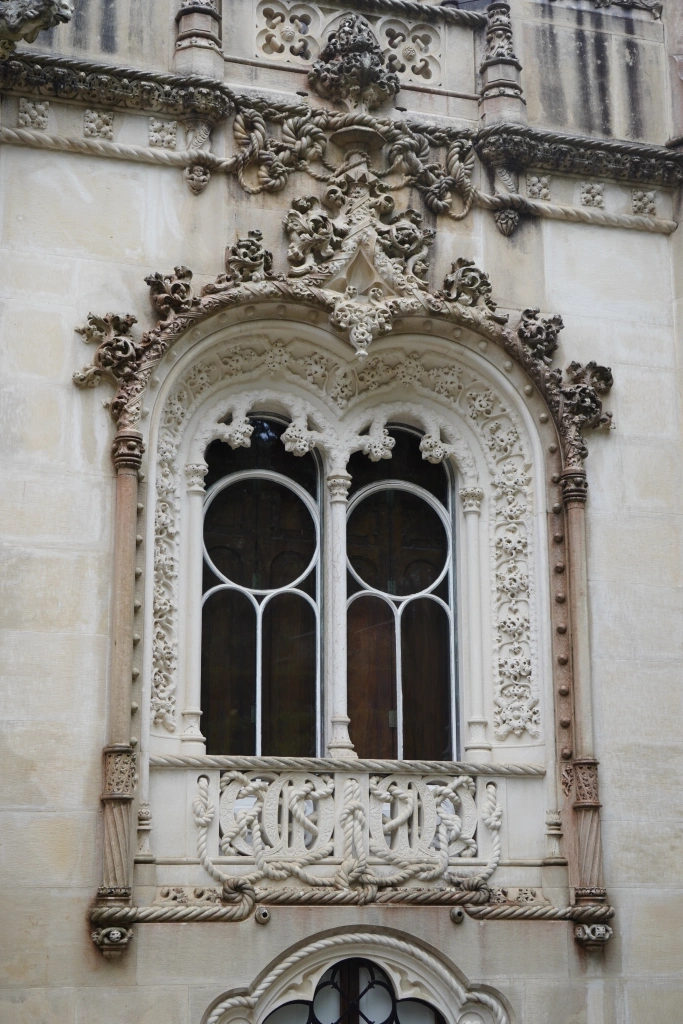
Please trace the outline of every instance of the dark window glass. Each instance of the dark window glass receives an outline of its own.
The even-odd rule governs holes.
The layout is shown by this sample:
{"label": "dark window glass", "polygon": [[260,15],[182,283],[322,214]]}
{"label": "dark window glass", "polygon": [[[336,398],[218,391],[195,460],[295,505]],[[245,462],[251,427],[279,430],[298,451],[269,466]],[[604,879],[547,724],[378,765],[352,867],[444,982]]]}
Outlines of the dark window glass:
{"label": "dark window glass", "polygon": [[324,973],[317,986],[312,1001],[294,1001],[280,1006],[266,1018],[266,1024],[444,1024],[443,1017],[428,1003],[414,998],[396,999],[393,986],[387,974],[370,960],[351,957],[336,964]]}
{"label": "dark window glass", "polygon": [[[432,598],[437,596],[450,608],[453,569],[449,562],[450,521],[442,519],[424,491],[447,507],[450,481],[444,466],[432,466],[421,458],[418,437],[405,431],[391,428],[397,442],[391,459],[372,464],[365,456],[351,459],[349,466],[354,475],[350,494],[358,494],[358,502],[348,514],[347,531],[348,594],[355,595],[348,609],[348,707],[351,737],[358,755],[367,758],[448,759],[452,757],[451,704],[453,698],[453,637],[447,609]],[[386,597],[358,596],[367,589],[380,590]],[[363,495],[360,490],[384,481],[387,485]],[[405,490],[401,485],[418,486],[423,493]],[[410,599],[426,590],[434,597]],[[398,711],[400,693],[402,706],[402,731]],[[400,637],[396,636],[396,622],[400,611]]]}
{"label": "dark window glass", "polygon": [[205,457],[209,469],[205,479],[205,485],[207,490],[219,479],[241,470],[266,469],[282,474],[297,482],[315,498],[317,494],[317,465],[313,453],[302,456],[296,456],[286,450],[280,439],[287,425],[275,420],[257,417],[248,417],[253,428],[250,447],[233,449],[225,442],[217,440],[209,445]]}
{"label": "dark window glass", "polygon": [[262,752],[267,755],[280,756],[315,756],[316,724],[315,690],[316,672],[316,623],[314,610],[304,598],[294,594],[286,593],[273,597],[265,607],[263,617]]}
{"label": "dark window glass", "polygon": [[442,573],[447,555],[448,545],[445,527],[437,512],[420,497],[412,493],[388,487],[371,494],[359,502],[349,516],[347,530],[347,553],[352,567],[367,585],[393,595],[403,596],[419,592],[431,586]]}
{"label": "dark window glass", "polygon": [[447,759],[451,758],[450,721],[450,659],[449,626],[446,610],[432,599],[424,598],[408,603],[402,615],[401,630],[404,758],[409,759]]}
{"label": "dark window glass", "polygon": [[246,756],[255,753],[256,669],[256,611],[248,597],[233,590],[222,590],[212,595],[206,603],[203,612],[202,665],[202,729],[206,738],[208,753],[226,753]]}
{"label": "dark window glass", "polygon": [[365,758],[395,758],[397,754],[394,611],[389,603],[379,597],[363,596],[353,601],[348,609],[347,700],[351,720],[350,735],[358,756]]}
{"label": "dark window glass", "polygon": [[383,459],[375,463],[370,461],[367,456],[359,452],[353,453],[347,467],[352,479],[349,493],[350,497],[366,485],[379,481],[392,479],[409,481],[422,487],[437,498],[442,504],[447,505],[449,486],[449,478],[445,467],[440,464],[434,465],[423,459],[419,449],[420,437],[411,431],[391,426],[388,433],[396,440],[391,459]]}
{"label": "dark window glass", "polygon": [[[232,450],[226,443],[214,442],[207,451],[209,485],[228,477],[207,505],[204,525],[205,559],[204,592],[211,591],[204,603],[202,665],[202,723],[209,753],[254,755],[258,750],[257,737],[260,731],[260,752],[265,755],[308,756],[316,754],[316,654],[317,626],[316,611],[302,595],[284,591],[265,600],[263,592],[294,586],[316,600],[317,576],[313,562],[316,546],[315,522],[304,501],[283,482],[256,475],[230,483],[235,472],[267,470],[296,481],[314,497],[317,493],[317,466],[311,454],[299,459],[286,452],[279,439],[285,426],[265,419],[253,419],[252,448]],[[234,589],[233,584],[251,593],[251,597]],[[260,672],[261,701],[256,700]]]}

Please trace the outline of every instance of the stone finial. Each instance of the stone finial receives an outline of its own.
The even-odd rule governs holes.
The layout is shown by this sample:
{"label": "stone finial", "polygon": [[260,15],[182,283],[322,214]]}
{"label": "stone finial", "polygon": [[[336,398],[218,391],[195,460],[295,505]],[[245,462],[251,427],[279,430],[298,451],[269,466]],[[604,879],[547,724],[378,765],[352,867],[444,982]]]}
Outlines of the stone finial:
{"label": "stone finial", "polygon": [[369,110],[374,109],[397,94],[400,86],[397,74],[385,68],[386,61],[383,52],[366,19],[359,15],[351,14],[343,18],[337,30],[331,33],[319,59],[315,61],[308,75],[309,83],[318,95],[334,102],[348,101],[353,107],[363,106]]}
{"label": "stone finial", "polygon": [[71,0],[4,0],[0,8],[0,59],[7,59],[16,48],[16,42],[24,40],[31,43],[37,38],[40,31],[51,29],[61,23],[69,22],[73,16],[74,10]]}

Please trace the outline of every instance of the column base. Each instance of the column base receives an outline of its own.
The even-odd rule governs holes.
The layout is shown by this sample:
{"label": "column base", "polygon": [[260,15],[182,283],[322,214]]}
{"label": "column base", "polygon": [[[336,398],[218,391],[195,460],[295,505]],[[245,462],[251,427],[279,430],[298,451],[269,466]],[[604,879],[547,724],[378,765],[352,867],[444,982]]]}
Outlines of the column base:
{"label": "column base", "polygon": [[332,733],[328,747],[328,756],[334,758],[353,759],[357,759],[358,755],[355,751],[348,732],[348,726],[351,720],[345,715],[336,715],[331,717]]}

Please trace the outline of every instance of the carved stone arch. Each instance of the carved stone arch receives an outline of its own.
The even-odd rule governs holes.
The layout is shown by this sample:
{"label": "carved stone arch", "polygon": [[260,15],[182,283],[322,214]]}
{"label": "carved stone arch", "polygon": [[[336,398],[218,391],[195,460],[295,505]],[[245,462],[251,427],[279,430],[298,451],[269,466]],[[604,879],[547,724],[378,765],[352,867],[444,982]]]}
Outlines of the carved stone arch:
{"label": "carved stone arch", "polygon": [[434,1006],[448,1024],[461,1024],[473,1010],[485,1024],[513,1024],[510,1010],[501,995],[488,987],[472,986],[454,965],[411,936],[407,939],[392,930],[344,931],[325,935],[295,950],[286,951],[266,968],[245,993],[243,988],[239,993],[226,992],[213,1001],[201,1017],[202,1024],[262,1024],[273,1010],[292,1000],[310,1000],[321,977],[329,967],[346,958],[359,957],[373,961],[388,974],[398,998],[417,998]]}
{"label": "carved stone arch", "polygon": [[[177,731],[179,723],[175,694],[182,668],[179,606],[189,570],[182,570],[182,557],[201,559],[183,539],[182,510],[194,489],[203,490],[203,453],[210,440],[221,438],[234,446],[249,445],[249,411],[282,411],[291,421],[282,439],[296,453],[321,449],[328,472],[344,472],[351,451],[362,450],[372,458],[388,457],[386,422],[404,421],[421,429],[423,456],[431,461],[452,460],[459,473],[463,551],[462,600],[464,675],[469,685],[467,755],[487,758],[493,742],[512,740],[544,741],[540,710],[540,680],[552,677],[542,659],[548,644],[546,616],[538,605],[546,589],[537,564],[538,539],[535,535],[532,441],[513,387],[479,350],[432,334],[401,336],[381,344],[360,372],[340,355],[337,338],[318,328],[260,320],[245,339],[243,327],[235,325],[216,332],[194,330],[192,343],[168,372],[152,412],[149,444],[157,453],[150,461],[150,483],[156,487],[155,531],[150,546],[154,551],[153,617],[145,634],[152,639],[152,716],[162,735]],[[185,706],[184,739],[200,738],[198,708]],[[352,395],[335,393],[329,380],[347,379],[355,374]],[[490,585],[482,585],[481,561],[488,550]]]}

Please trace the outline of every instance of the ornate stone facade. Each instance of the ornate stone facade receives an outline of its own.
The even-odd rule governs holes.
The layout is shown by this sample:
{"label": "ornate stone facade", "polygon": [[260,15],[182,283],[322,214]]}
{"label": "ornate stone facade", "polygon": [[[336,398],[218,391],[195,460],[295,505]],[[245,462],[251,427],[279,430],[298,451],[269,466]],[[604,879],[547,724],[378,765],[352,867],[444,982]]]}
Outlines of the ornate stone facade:
{"label": "ornate stone facade", "polygon": [[[591,0],[438,4],[428,0],[189,0],[84,4],[0,1],[1,352],[3,445],[2,746],[9,796],[4,808],[2,1012],[78,1024],[83,1016],[169,1024],[258,1024],[288,1001],[310,1005],[322,976],[346,957],[372,962],[419,1024],[432,1006],[447,1024],[502,1024],[547,1018],[668,1019],[676,1012],[680,889],[676,874],[675,724],[680,717],[680,428],[675,376],[681,294],[680,190],[683,183],[683,14],[672,0]],[[315,757],[238,753],[209,743],[202,683],[202,518],[216,491],[209,445],[222,440],[238,461],[257,449],[259,418],[278,420],[277,457],[316,466],[320,645]],[[415,461],[442,467],[448,543],[453,761],[355,757],[357,710],[346,698],[346,518],[357,505],[359,468],[390,475],[400,449],[397,428],[413,433]]]}

